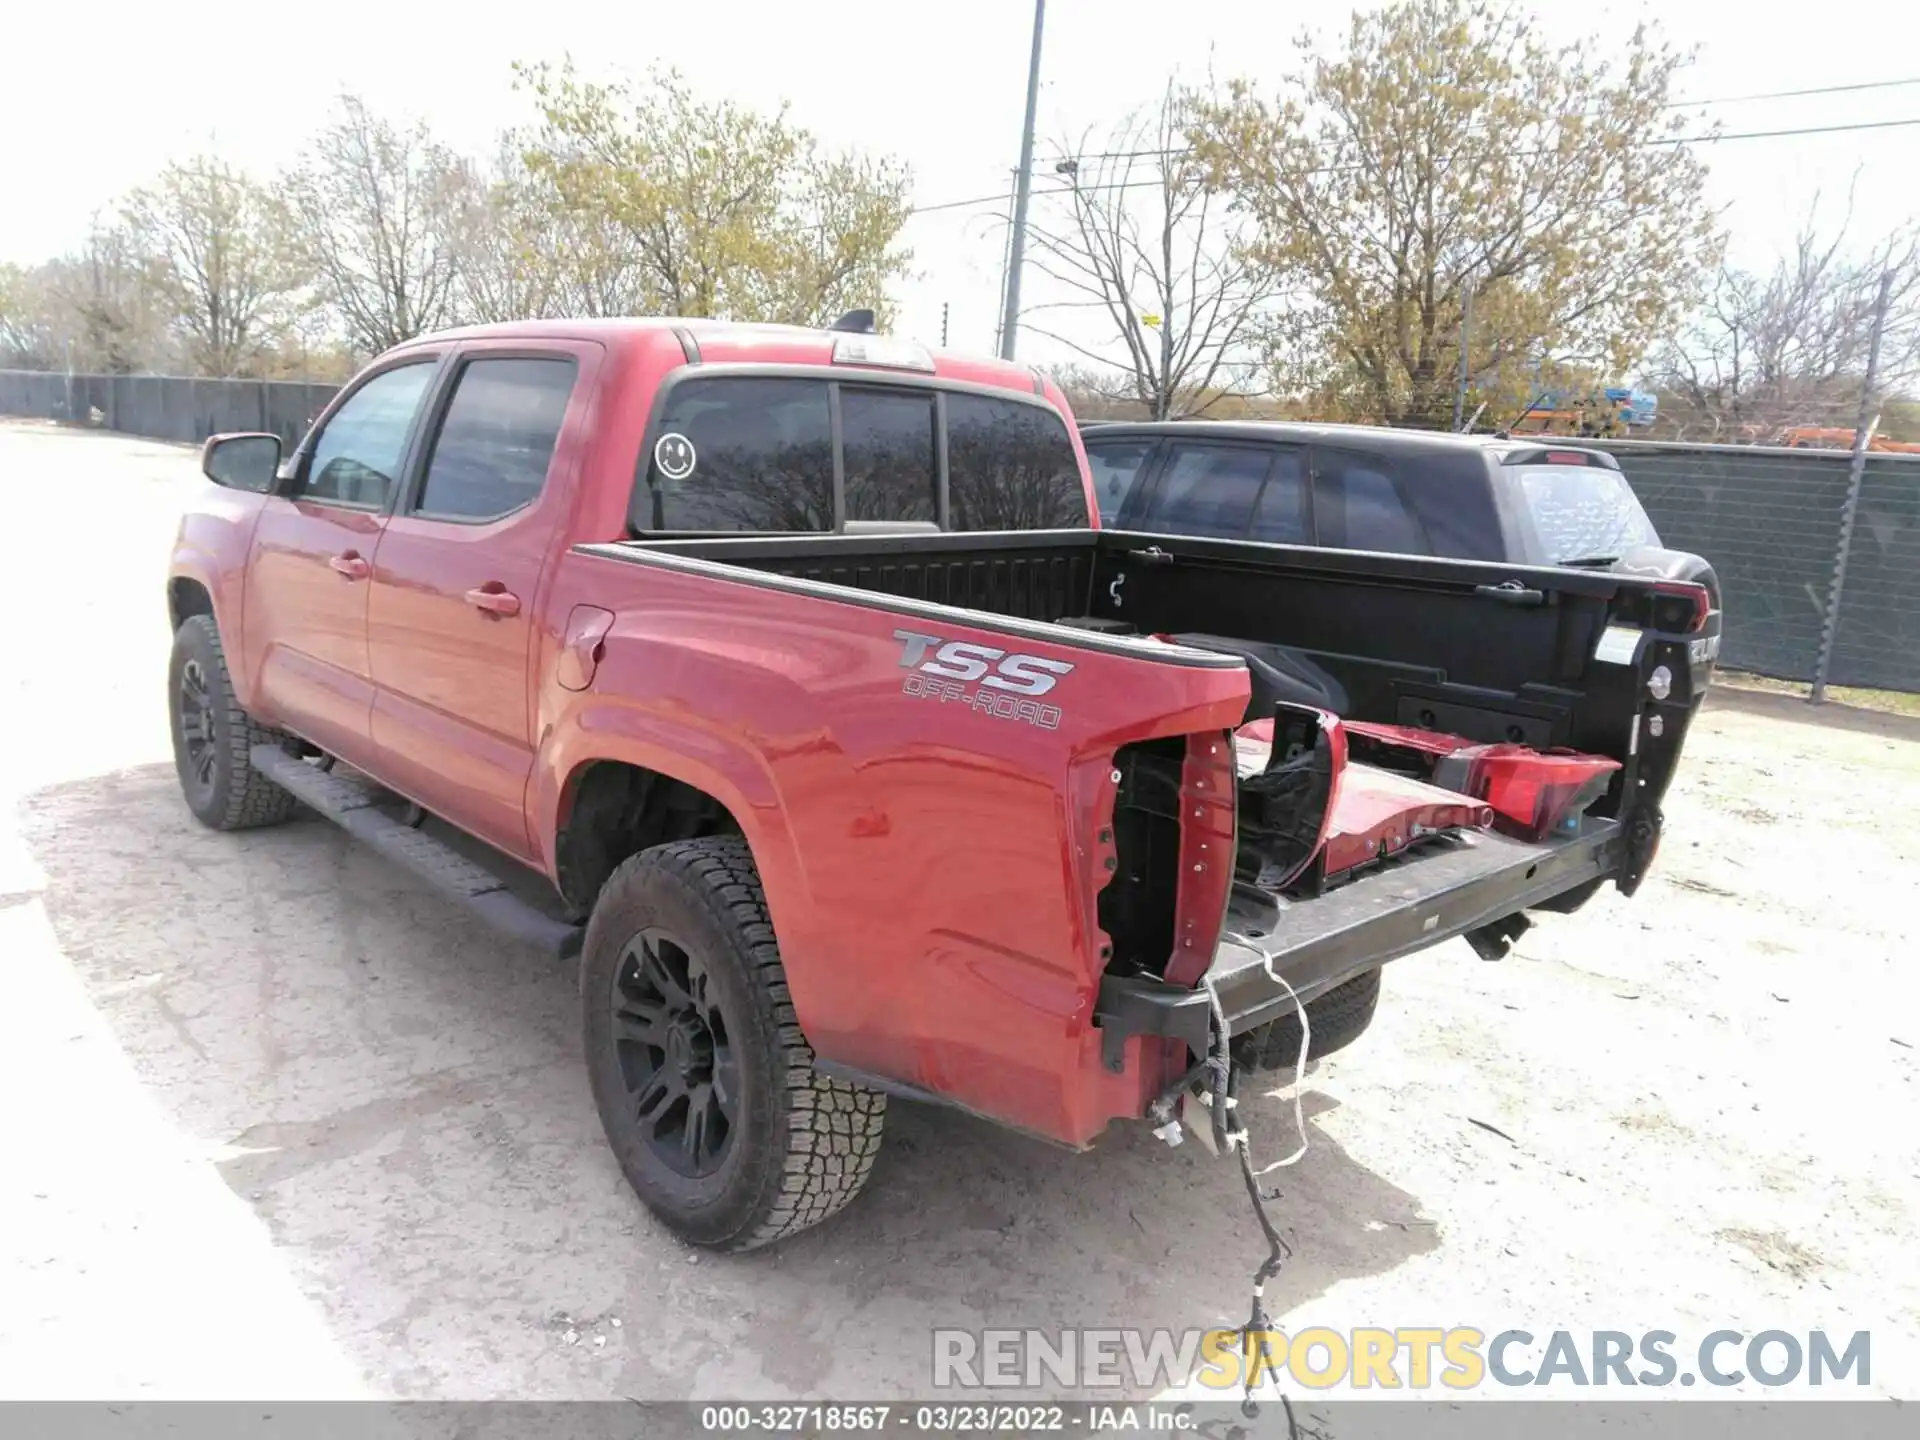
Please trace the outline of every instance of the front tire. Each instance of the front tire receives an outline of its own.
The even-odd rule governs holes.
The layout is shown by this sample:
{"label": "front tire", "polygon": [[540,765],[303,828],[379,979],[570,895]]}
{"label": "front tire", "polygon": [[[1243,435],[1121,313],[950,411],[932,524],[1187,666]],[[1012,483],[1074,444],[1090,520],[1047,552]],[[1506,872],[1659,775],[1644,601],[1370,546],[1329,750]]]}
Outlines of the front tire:
{"label": "front tire", "polygon": [[187,806],[201,823],[217,830],[240,830],[280,823],[291,817],[299,805],[294,796],[253,769],[249,753],[256,743],[292,747],[294,737],[256,722],[236,701],[216,622],[209,615],[188,616],[176,633],[169,673],[169,706],[176,771]]}
{"label": "front tire", "polygon": [[588,924],[581,957],[582,1016],[589,1078],[604,1130],[624,1174],[641,1200],[675,1232],[695,1244],[727,1251],[746,1251],[807,1229],[841,1210],[864,1185],[880,1146],[886,1095],[820,1074],[795,1016],[761,885],[748,848],[740,837],[722,836],[660,845],[624,861],[605,883]]}

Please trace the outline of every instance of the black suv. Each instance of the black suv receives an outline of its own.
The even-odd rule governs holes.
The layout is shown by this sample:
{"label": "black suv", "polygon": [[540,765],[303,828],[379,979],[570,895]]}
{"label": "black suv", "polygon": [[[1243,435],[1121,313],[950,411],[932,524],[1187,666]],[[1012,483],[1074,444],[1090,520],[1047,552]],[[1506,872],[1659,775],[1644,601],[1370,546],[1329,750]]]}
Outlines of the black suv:
{"label": "black suv", "polygon": [[1702,557],[1666,549],[1612,454],[1537,437],[1505,438],[1326,424],[1233,422],[1120,423],[1082,425],[1103,528],[1524,564],[1612,569],[1706,583],[1718,602],[1717,579]]}

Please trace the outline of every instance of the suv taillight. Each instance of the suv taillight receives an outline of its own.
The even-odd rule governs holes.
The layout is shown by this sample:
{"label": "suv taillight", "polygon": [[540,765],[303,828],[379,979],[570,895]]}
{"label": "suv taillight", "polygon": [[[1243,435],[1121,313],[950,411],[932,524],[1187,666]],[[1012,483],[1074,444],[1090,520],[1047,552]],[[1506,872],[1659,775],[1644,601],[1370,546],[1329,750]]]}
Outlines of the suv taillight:
{"label": "suv taillight", "polygon": [[1712,611],[1711,597],[1705,586],[1691,582],[1657,582],[1653,588],[1657,597],[1669,597],[1686,602],[1691,610],[1675,613],[1678,607],[1662,604],[1659,598],[1654,601],[1659,628],[1691,633],[1703,630]]}

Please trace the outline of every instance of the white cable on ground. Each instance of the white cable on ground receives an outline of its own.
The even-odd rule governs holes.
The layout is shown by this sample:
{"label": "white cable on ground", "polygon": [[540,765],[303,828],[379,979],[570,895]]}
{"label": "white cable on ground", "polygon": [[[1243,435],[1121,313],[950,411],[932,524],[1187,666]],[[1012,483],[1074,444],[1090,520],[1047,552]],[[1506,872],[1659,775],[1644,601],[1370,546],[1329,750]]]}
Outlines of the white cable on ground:
{"label": "white cable on ground", "polygon": [[1255,1172],[1258,1177],[1295,1164],[1307,1153],[1309,1142],[1305,1128],[1301,1094],[1310,1050],[1311,1030],[1305,1006],[1290,983],[1274,968],[1273,957],[1269,954],[1265,959],[1265,967],[1269,976],[1283,986],[1294,1003],[1302,1032],[1293,1081],[1293,1105],[1299,1144],[1292,1154]]}

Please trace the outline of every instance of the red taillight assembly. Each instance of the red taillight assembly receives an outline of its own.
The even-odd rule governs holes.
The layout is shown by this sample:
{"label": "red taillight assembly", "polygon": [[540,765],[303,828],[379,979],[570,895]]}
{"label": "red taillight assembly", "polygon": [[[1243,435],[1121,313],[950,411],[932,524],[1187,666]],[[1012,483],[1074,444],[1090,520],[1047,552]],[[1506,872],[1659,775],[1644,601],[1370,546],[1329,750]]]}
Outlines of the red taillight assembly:
{"label": "red taillight assembly", "polygon": [[1434,774],[1435,784],[1483,799],[1495,813],[1495,828],[1516,838],[1538,842],[1557,832],[1577,830],[1582,813],[1605,794],[1614,773],[1622,768],[1620,762],[1607,757],[1567,753],[1542,753],[1517,745],[1504,744],[1464,749],[1439,761]]}
{"label": "red taillight assembly", "polygon": [[1657,582],[1653,587],[1656,597],[1664,596],[1685,601],[1691,606],[1691,619],[1679,628],[1685,633],[1692,633],[1703,630],[1712,611],[1711,597],[1705,586],[1691,582]]}
{"label": "red taillight assembly", "polygon": [[1480,799],[1494,812],[1493,825],[1501,833],[1533,842],[1576,829],[1582,813],[1605,794],[1621,762],[1607,757],[1567,751],[1540,751],[1515,743],[1479,744],[1463,737],[1390,725],[1347,721],[1347,729],[1356,735],[1356,757],[1400,769],[1409,759],[1438,787]]}

